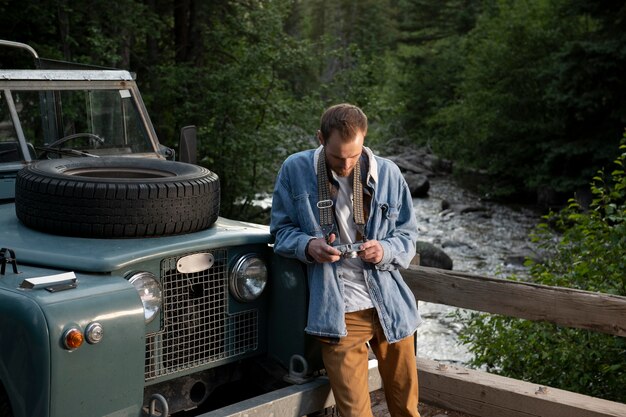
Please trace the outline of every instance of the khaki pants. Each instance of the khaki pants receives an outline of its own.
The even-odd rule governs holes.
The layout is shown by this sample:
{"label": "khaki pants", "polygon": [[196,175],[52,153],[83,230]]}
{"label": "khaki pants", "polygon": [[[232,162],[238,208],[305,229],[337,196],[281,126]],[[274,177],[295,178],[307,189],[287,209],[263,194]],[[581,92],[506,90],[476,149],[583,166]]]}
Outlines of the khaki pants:
{"label": "khaki pants", "polygon": [[342,417],[372,417],[368,383],[368,349],[365,342],[369,343],[377,359],[389,412],[394,417],[419,417],[418,406],[418,381],[413,337],[408,337],[395,343],[388,343],[384,335],[376,310],[374,308],[345,314],[348,336],[338,339],[320,338],[323,361],[337,405],[337,409]]}

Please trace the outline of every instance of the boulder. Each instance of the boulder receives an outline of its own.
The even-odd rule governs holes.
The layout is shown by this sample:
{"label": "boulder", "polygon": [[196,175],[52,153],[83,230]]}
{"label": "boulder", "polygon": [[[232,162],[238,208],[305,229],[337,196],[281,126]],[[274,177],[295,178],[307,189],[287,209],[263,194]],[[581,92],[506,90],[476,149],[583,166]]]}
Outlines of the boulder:
{"label": "boulder", "polygon": [[431,267],[448,270],[453,270],[453,261],[443,250],[428,242],[418,241],[417,244],[417,252],[420,256],[420,265],[422,266]]}
{"label": "boulder", "polygon": [[398,166],[402,172],[406,173],[427,174],[431,174],[431,172],[424,167],[417,163],[413,160],[410,160],[403,156],[389,156],[388,158],[394,162]]}
{"label": "boulder", "polygon": [[429,179],[426,175],[413,173],[404,173],[404,177],[409,187],[412,197],[417,198],[427,197],[430,187],[430,183]]}
{"label": "boulder", "polygon": [[440,215],[443,216],[449,212],[453,212],[461,214],[476,213],[482,213],[482,216],[487,218],[491,216],[491,212],[489,208],[479,205],[468,205],[464,204],[452,203],[450,201],[443,199],[441,202],[441,210]]}
{"label": "boulder", "polygon": [[409,172],[431,176],[437,174],[448,174],[452,172],[453,165],[451,161],[443,159],[435,155],[427,148],[415,148],[406,146],[395,149],[395,153],[391,154],[389,152],[385,153],[387,158],[391,160],[404,172]]}

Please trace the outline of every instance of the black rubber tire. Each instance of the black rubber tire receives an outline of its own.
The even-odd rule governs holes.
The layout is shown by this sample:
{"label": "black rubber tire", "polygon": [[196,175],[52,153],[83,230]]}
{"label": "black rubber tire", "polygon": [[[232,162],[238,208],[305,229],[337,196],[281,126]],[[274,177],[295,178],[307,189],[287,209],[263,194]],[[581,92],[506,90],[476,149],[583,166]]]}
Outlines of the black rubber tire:
{"label": "black rubber tire", "polygon": [[180,162],[152,159],[109,157],[105,158],[70,158],[38,161],[20,170],[16,176],[15,203],[17,217],[28,227],[48,233],[73,236],[101,238],[130,238],[184,234],[206,229],[216,221],[219,214],[220,194],[219,178],[216,174],[200,166]]}

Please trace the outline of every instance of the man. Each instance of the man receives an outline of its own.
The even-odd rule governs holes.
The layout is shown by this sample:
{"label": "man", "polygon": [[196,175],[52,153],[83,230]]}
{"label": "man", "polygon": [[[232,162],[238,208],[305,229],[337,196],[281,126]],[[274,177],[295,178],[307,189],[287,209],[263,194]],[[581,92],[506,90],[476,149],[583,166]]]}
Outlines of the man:
{"label": "man", "polygon": [[400,275],[398,268],[406,268],[415,254],[417,227],[409,189],[397,166],[390,161],[376,156],[363,144],[367,131],[367,117],[358,107],[348,104],[338,104],[327,109],[322,116],[318,137],[321,147],[291,155],[282,166],[275,183],[270,230],[275,236],[275,252],[283,256],[299,259],[307,264],[309,291],[309,308],[306,332],[317,337],[321,344],[322,357],[341,417],[372,417],[368,385],[368,343],[377,357],[388,407],[392,416],[418,416],[418,386],[415,356],[414,334],[421,321],[414,296]]}

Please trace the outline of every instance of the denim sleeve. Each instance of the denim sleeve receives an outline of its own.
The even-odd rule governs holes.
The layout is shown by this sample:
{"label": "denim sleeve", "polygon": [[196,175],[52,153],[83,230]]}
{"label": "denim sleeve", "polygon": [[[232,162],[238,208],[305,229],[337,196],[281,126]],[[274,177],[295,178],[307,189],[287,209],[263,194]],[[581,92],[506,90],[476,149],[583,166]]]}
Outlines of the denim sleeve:
{"label": "denim sleeve", "polygon": [[290,258],[295,258],[306,263],[313,263],[306,256],[306,247],[308,243],[313,237],[302,231],[299,224],[297,212],[291,195],[289,179],[285,172],[285,167],[283,166],[278,175],[274,189],[271,214],[270,230],[271,234],[275,236],[274,251],[278,254]]}
{"label": "denim sleeve", "polygon": [[389,231],[386,236],[379,236],[378,238],[384,251],[383,258],[375,267],[379,270],[392,270],[400,268],[407,269],[416,252],[416,242],[418,233],[416,217],[414,211],[412,198],[407,184],[403,177],[399,177],[399,181],[403,184],[399,187],[399,200],[401,203],[395,228]]}

